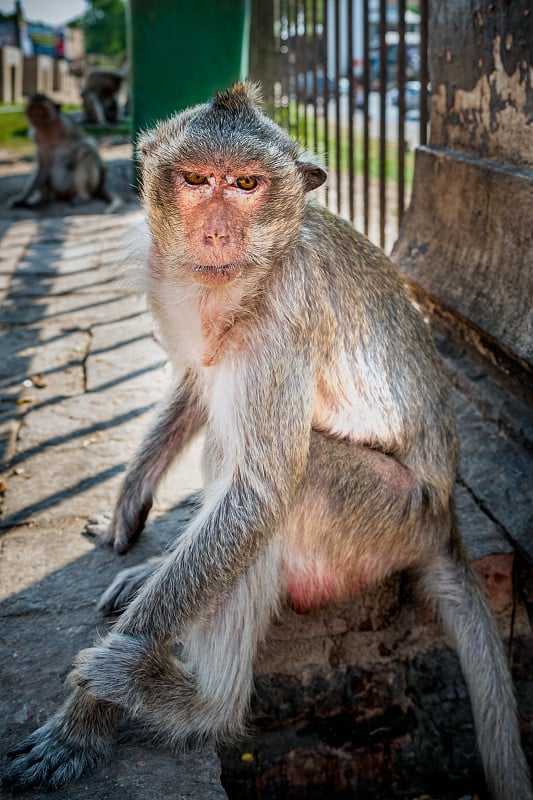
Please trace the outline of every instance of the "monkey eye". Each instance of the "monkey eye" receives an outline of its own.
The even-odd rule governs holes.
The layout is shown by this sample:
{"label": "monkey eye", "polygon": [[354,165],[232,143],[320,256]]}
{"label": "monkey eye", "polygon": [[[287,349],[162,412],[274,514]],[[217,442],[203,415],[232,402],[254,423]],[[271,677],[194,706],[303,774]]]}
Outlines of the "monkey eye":
{"label": "monkey eye", "polygon": [[183,175],[185,181],[190,185],[201,185],[207,183],[207,177],[203,175],[192,172],[184,172]]}
{"label": "monkey eye", "polygon": [[255,177],[251,176],[242,176],[237,178],[235,182],[238,187],[239,188],[246,191],[250,191],[254,189],[258,185],[258,181]]}

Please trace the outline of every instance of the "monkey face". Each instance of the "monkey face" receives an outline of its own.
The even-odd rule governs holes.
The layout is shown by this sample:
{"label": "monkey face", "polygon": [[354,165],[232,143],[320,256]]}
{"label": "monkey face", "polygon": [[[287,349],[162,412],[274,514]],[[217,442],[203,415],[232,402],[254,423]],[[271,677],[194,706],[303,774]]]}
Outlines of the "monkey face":
{"label": "monkey face", "polygon": [[33,128],[41,128],[54,121],[58,116],[58,109],[56,105],[46,97],[41,100],[30,101],[26,110],[26,113],[28,120]]}
{"label": "monkey face", "polygon": [[140,148],[143,170],[143,196],[153,239],[168,268],[201,284],[213,286],[229,283],[243,274],[259,274],[281,259],[300,236],[306,193],[321,184],[326,177],[325,172],[315,165],[301,161],[298,146],[282,129],[260,111],[253,85],[240,83],[215,96],[211,103],[189,109],[164,122],[141,137]]}
{"label": "monkey face", "polygon": [[253,250],[251,239],[253,221],[265,201],[270,180],[261,171],[260,165],[250,164],[235,168],[228,165],[228,169],[213,171],[213,164],[195,164],[192,169],[179,169],[175,171],[175,202],[183,223],[184,241],[190,256],[191,274],[194,280],[202,284],[213,285],[226,283],[240,275]]}

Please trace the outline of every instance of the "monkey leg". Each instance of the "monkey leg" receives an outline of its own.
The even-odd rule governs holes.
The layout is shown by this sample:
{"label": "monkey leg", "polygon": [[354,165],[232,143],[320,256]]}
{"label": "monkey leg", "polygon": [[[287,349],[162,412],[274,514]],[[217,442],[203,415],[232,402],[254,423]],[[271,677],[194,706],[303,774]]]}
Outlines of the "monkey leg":
{"label": "monkey leg", "polygon": [[[532,796],[526,761],[521,746],[512,681],[500,636],[485,596],[469,564],[457,529],[452,503],[439,509],[437,501],[408,470],[388,456],[317,435],[312,437],[310,461],[313,465],[301,487],[301,495],[289,522],[289,545],[284,551],[283,564],[288,587],[296,606],[305,609],[333,598],[344,596],[399,569],[410,568],[418,575],[422,588],[439,613],[445,629],[456,647],[470,695],[479,749],[488,783],[495,800],[531,800]],[[305,552],[313,556],[304,561]]]}
{"label": "monkey leg", "polygon": [[88,202],[97,191],[100,186],[103,171],[97,151],[93,147],[82,145],[79,149],[76,155],[76,164],[73,172],[72,179],[76,194],[73,199],[73,203],[81,203]]}
{"label": "monkey leg", "polygon": [[106,119],[105,112],[99,95],[93,91],[84,91],[82,96],[83,98],[84,113],[86,121],[96,124],[102,127],[108,127],[108,123]]}
{"label": "monkey leg", "polygon": [[332,600],[346,599],[352,594],[400,570],[421,563],[433,553],[446,550],[452,531],[450,509],[438,502],[410,470],[393,457],[350,442],[313,431],[307,471],[296,496],[287,525],[287,544],[282,555],[288,590],[295,606],[304,611]]}
{"label": "monkey leg", "polygon": [[115,730],[122,716],[122,710],[92,698],[78,687],[57,713],[19,745],[7,753],[13,760],[3,779],[3,786],[13,791],[19,791],[34,785],[39,785],[49,790],[57,788],[76,779],[83,772],[109,757]]}
{"label": "monkey leg", "polygon": [[180,662],[173,658],[166,643],[155,642],[146,637],[112,633],[98,646],[79,653],[71,679],[95,698],[122,706],[130,713],[141,718],[166,739],[176,743],[191,737],[218,737],[226,739],[240,731],[248,706],[253,683],[253,660],[258,646],[264,637],[271,619],[278,606],[281,589],[279,575],[279,542],[270,543],[252,566],[244,573],[231,593],[211,615],[193,620],[186,633]]}

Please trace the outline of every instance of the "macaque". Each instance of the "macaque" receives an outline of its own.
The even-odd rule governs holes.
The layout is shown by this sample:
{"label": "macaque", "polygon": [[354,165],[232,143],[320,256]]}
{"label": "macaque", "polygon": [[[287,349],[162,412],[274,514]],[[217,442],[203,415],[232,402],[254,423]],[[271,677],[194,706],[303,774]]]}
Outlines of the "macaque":
{"label": "macaque", "polygon": [[[110,633],[93,647],[78,653],[70,679],[74,691],[59,711],[16,749],[5,783],[15,790],[34,784],[56,789],[110,754],[115,728],[125,714],[138,719],[172,743],[205,738],[220,740],[241,732],[252,690],[254,658],[274,616],[286,599],[302,612],[347,597],[397,571],[410,569],[435,607],[457,648],[471,697],[480,752],[494,800],[531,800],[528,768],[521,748],[512,683],[500,638],[483,593],[472,572],[456,525],[453,495],[459,452],[452,405],[430,334],[395,265],[347,222],[309,200],[309,193],[324,182],[327,173],[299,152],[297,144],[261,111],[258,88],[241,81],[207,103],[177,114],[141,136],[142,193],[151,240],[146,276],[148,298],[176,377],[175,385],[127,472],[110,527],[95,531],[123,554],[141,534],[158,484],[173,460],[201,429],[205,429],[205,487],[200,508],[163,558],[121,572],[100,601],[104,612],[122,612]],[[182,644],[177,658],[170,647],[178,641]]]}
{"label": "macaque", "polygon": [[107,70],[97,70],[89,74],[81,92],[85,121],[104,127],[119,122],[119,110],[118,95],[123,79],[119,73]]}
{"label": "macaque", "polygon": [[108,193],[105,184],[106,171],[95,142],[87,136],[79,125],[69,117],[61,113],[60,107],[44,94],[34,94],[29,98],[26,113],[37,147],[37,169],[22,193],[12,198],[8,204],[12,207],[24,207],[33,208],[52,199],[68,200],[75,204],[86,202],[93,197],[103,199],[107,204],[105,211],[111,213],[117,210],[122,204],[118,196]]}

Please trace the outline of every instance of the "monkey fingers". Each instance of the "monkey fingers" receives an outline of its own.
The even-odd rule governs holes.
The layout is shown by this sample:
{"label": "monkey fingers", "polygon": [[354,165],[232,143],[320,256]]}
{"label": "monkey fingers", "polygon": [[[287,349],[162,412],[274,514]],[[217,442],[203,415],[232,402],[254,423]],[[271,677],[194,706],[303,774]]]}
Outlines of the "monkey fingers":
{"label": "monkey fingers", "polygon": [[98,515],[90,518],[82,530],[82,534],[94,540],[99,544],[104,545],[112,545],[114,540],[114,535],[112,529],[110,515]]}
{"label": "monkey fingers", "polygon": [[161,670],[165,656],[157,652],[152,641],[147,637],[135,637],[123,634],[110,633],[99,645],[81,651],[77,656],[74,663],[74,669],[69,676],[69,682],[76,684],[97,700],[109,702],[127,709],[132,713],[138,712],[142,706],[142,685],[149,685]]}
{"label": "monkey fingers", "polygon": [[84,770],[94,767],[110,755],[112,735],[119,720],[120,711],[106,704],[98,703],[78,690],[69,699],[61,710],[20,744],[9,751],[8,755],[13,760],[2,781],[3,787],[14,792],[23,790],[32,786],[41,786],[48,790],[55,789],[78,778]]}
{"label": "monkey fingers", "polygon": [[133,567],[123,570],[117,574],[115,578],[108,588],[103,594],[98,604],[98,608],[103,614],[108,615],[120,613],[153,573],[161,562],[161,558],[156,557]]}

